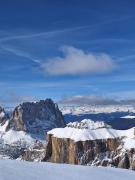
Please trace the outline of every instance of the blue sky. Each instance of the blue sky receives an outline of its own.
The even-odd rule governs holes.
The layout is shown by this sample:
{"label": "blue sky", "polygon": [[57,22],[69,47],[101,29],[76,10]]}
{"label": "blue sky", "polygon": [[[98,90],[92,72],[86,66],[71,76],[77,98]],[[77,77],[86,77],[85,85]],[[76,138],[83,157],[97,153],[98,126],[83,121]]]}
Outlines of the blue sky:
{"label": "blue sky", "polygon": [[9,1],[5,0],[0,2],[0,100],[1,104],[5,104],[18,103],[22,101],[37,99],[44,99],[48,97],[52,98],[57,101],[60,99],[77,96],[92,97],[99,97],[115,99],[135,99],[135,10],[135,2],[132,0],[84,0],[73,0],[69,1],[63,0],[45,0],[27,0],[19,1],[15,0]]}

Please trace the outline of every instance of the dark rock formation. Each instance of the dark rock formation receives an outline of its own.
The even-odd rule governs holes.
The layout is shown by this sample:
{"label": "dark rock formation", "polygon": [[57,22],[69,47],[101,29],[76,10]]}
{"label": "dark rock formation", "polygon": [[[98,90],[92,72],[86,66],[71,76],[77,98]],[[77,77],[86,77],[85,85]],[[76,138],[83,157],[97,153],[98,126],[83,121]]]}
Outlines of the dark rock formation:
{"label": "dark rock formation", "polygon": [[57,105],[53,103],[54,102],[50,99],[45,99],[47,100],[42,100],[38,102],[27,102],[20,105],[16,107],[14,111],[13,110],[13,115],[12,119],[10,123],[10,128],[11,126],[14,130],[21,131],[25,131],[34,134],[36,133],[43,134],[49,130],[53,128],[60,127],[64,127],[65,125],[65,123],[62,114],[59,109]]}

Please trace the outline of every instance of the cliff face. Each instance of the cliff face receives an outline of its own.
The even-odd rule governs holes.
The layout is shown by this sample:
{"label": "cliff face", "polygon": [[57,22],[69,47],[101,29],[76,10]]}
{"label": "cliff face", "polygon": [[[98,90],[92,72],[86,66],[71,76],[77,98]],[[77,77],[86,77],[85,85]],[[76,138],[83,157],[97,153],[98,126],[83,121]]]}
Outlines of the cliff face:
{"label": "cliff face", "polygon": [[53,103],[54,102],[50,99],[45,99],[47,100],[42,100],[38,102],[27,102],[20,105],[16,107],[14,111],[13,110],[13,115],[12,119],[10,123],[10,128],[11,126],[14,130],[21,131],[25,131],[31,133],[44,133],[53,128],[60,127],[64,127],[65,125],[65,123],[62,114],[59,109],[57,105]]}
{"label": "cliff face", "polygon": [[47,143],[44,161],[48,161],[56,163],[61,163],[76,164],[85,165],[106,166],[111,166],[129,169],[135,170],[135,158],[134,160],[135,154],[135,149],[132,149],[128,151],[123,151],[123,152],[119,149],[118,148],[121,143],[121,139],[117,138],[113,139],[96,140],[82,141],[76,142],[73,140],[69,139],[65,139],[54,137],[50,134],[48,134],[47,137]]}
{"label": "cliff face", "polygon": [[112,166],[124,168],[128,168],[135,169],[135,138],[134,129],[124,130],[117,130],[113,129],[109,126],[104,123],[100,122],[94,122],[90,120],[82,120],[84,121],[71,123],[66,126],[68,127],[54,129],[48,132],[47,137],[47,144],[46,148],[44,161],[49,161],[57,163],[63,163],[78,164],[85,165],[106,166]]}
{"label": "cliff face", "polygon": [[51,162],[61,163],[80,164],[86,164],[95,159],[97,155],[101,154],[102,153],[113,151],[115,151],[120,144],[120,139],[113,139],[99,140],[95,140],[81,141],[75,142],[74,140],[63,138],[65,139],[54,137],[50,134],[48,134],[47,137],[47,148],[45,160],[49,160],[49,158]]}

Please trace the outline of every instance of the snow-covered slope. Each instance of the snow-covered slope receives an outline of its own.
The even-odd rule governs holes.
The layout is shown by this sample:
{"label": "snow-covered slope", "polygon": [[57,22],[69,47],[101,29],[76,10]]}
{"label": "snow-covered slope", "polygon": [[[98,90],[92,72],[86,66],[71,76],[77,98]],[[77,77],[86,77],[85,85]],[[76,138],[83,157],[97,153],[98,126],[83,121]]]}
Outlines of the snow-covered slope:
{"label": "snow-covered slope", "polygon": [[23,162],[11,160],[1,160],[0,163],[0,180],[17,180],[15,179],[22,180],[44,180],[42,179],[51,180],[73,180],[77,179],[82,180],[89,180],[87,179],[96,180],[100,180],[98,179],[107,180],[134,180],[135,178],[135,172],[133,171],[120,169],[114,168],[101,168],[84,166],[66,165],[59,164],[45,163],[37,163]]}
{"label": "snow-covered slope", "polygon": [[121,117],[121,118],[130,119],[135,119],[135,116],[129,115],[125,116]]}
{"label": "snow-covered slope", "polygon": [[23,148],[24,144],[26,146],[32,146],[34,143],[35,139],[30,136],[30,135],[23,131],[18,131],[11,130],[7,131],[8,132],[2,134],[1,137],[2,141],[3,139],[4,144],[15,145],[16,143],[16,145],[18,144],[22,146]]}
{"label": "snow-covered slope", "polygon": [[28,148],[32,148],[34,147],[36,143],[36,139],[35,139],[30,135],[25,132],[21,131],[18,131],[10,130],[6,132],[0,132],[0,159],[4,159],[5,157],[9,159],[15,159],[17,158],[23,153],[24,149]]}
{"label": "snow-covered slope", "polygon": [[54,137],[61,138],[68,138],[74,140],[75,142],[79,141],[94,140],[100,139],[117,138],[124,138],[124,141],[127,149],[132,147],[132,145],[134,149],[135,145],[135,128],[133,128],[126,130],[117,130],[112,128],[103,122],[95,122],[91,120],[87,119],[86,119],[79,122],[70,123],[64,128],[56,128],[48,132],[48,134],[52,134]]}
{"label": "snow-covered slope", "polygon": [[2,134],[5,132],[6,132],[7,127],[9,123],[9,121],[7,121],[3,124],[2,122],[0,125],[0,137],[1,135]]}

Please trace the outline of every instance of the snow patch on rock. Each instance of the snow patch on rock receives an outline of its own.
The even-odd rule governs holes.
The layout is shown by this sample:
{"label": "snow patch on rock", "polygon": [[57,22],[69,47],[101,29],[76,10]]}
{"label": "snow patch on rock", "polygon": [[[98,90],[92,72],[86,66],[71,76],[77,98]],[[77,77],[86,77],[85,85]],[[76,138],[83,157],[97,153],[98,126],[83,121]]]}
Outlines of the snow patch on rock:
{"label": "snow patch on rock", "polygon": [[2,139],[5,145],[6,144],[13,144],[11,145],[15,144],[19,144],[18,143],[22,145],[23,147],[23,145],[27,146],[31,146],[33,145],[35,141],[30,135],[23,131],[18,131],[10,130],[8,131],[2,135]]}

